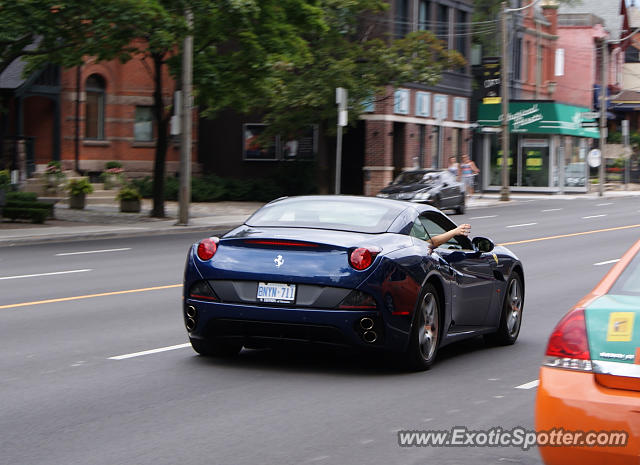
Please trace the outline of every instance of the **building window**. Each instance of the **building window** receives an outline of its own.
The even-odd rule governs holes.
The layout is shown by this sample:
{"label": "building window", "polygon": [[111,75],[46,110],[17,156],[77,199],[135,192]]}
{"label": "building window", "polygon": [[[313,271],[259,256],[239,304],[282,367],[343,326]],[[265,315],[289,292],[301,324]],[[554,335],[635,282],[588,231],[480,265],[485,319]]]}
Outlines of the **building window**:
{"label": "building window", "polygon": [[456,97],[454,100],[454,108],[453,121],[466,121],[467,117],[467,99],[463,98]]}
{"label": "building window", "polygon": [[409,91],[405,89],[397,89],[394,94],[394,113],[399,114],[409,114]]}
{"label": "building window", "polygon": [[467,14],[463,11],[459,10],[457,11],[456,44],[456,50],[465,58],[467,58],[467,38],[469,37],[468,33]]}
{"label": "building window", "polygon": [[514,41],[513,46],[513,55],[512,53],[513,65],[512,67],[513,71],[513,79],[518,81],[522,79],[521,68],[521,57],[522,39],[519,38]]}
{"label": "building window", "polygon": [[369,113],[373,113],[375,110],[375,96],[371,96],[367,98],[365,98],[362,102],[363,112]]}
{"label": "building window", "polygon": [[436,94],[434,97],[434,117],[438,120],[443,120],[447,119],[448,111],[448,96],[446,95]]}
{"label": "building window", "polygon": [[416,116],[428,117],[430,116],[431,94],[427,92],[418,91],[416,94]]}
{"label": "building window", "polygon": [[405,36],[410,30],[409,25],[409,13],[408,0],[395,0],[395,32],[396,38],[401,38]]}
{"label": "building window", "polygon": [[429,25],[430,18],[430,14],[431,2],[428,0],[420,0],[419,5],[419,13],[418,30],[430,30],[430,23]]}
{"label": "building window", "polygon": [[437,20],[438,24],[437,31],[437,38],[443,41],[447,44],[449,43],[449,26],[448,7],[445,5],[438,5],[437,10]]}
{"label": "building window", "polygon": [[85,85],[86,98],[85,107],[85,139],[104,140],[104,124],[105,90],[106,86],[103,78],[97,74],[93,74],[87,78]]}
{"label": "building window", "polygon": [[152,107],[146,106],[137,106],[135,110],[134,136],[134,140],[140,142],[147,142],[153,140],[153,116]]}
{"label": "building window", "polygon": [[564,76],[564,49],[560,48],[556,49],[555,62],[555,76]]}

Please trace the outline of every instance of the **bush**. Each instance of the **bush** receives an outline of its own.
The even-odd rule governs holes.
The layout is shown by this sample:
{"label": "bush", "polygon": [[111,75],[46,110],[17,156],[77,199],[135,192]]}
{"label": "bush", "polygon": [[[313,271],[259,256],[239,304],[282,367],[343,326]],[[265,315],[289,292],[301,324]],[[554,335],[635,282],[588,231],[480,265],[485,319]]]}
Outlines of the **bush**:
{"label": "bush", "polygon": [[6,208],[32,209],[44,209],[48,211],[47,218],[54,218],[54,203],[49,203],[33,201],[26,201],[8,200],[5,205]]}
{"label": "bush", "polygon": [[15,192],[7,192],[6,197],[7,202],[13,201],[24,202],[37,202],[37,194],[33,192],[27,192],[17,191]]}
{"label": "bush", "polygon": [[44,223],[49,214],[49,210],[42,208],[28,208],[8,207],[4,207],[3,212],[3,216],[12,220],[21,219],[29,219],[33,223],[40,224]]}
{"label": "bush", "polygon": [[84,178],[79,179],[72,179],[67,183],[66,188],[69,192],[71,196],[74,196],[82,194],[89,194],[93,192],[93,187],[89,181]]}
{"label": "bush", "polygon": [[8,170],[0,170],[0,190],[8,190],[11,184],[11,180],[10,175]]}
{"label": "bush", "polygon": [[142,197],[140,193],[137,189],[130,187],[121,188],[116,197],[119,200],[126,200],[124,201],[133,200],[140,200]]}
{"label": "bush", "polygon": [[151,176],[147,176],[140,179],[134,179],[129,182],[130,187],[137,189],[139,191],[143,198],[151,198],[153,191],[153,182]]}
{"label": "bush", "polygon": [[115,161],[110,161],[105,163],[105,171],[112,169],[122,169],[123,166],[121,162]]}

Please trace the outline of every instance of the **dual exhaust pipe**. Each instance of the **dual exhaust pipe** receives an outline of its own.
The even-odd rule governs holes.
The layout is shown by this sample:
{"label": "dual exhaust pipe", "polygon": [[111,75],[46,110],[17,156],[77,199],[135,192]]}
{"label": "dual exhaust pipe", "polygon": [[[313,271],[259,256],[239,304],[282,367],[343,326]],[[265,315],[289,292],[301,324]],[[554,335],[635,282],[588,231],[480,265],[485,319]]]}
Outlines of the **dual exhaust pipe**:
{"label": "dual exhaust pipe", "polygon": [[362,335],[363,340],[368,343],[373,343],[377,341],[378,337],[376,332],[374,331],[375,323],[373,319],[368,317],[364,317],[360,319],[359,324],[360,328],[365,331]]}
{"label": "dual exhaust pipe", "polygon": [[188,306],[185,312],[185,325],[188,331],[190,332],[194,330],[196,326],[197,322],[197,311],[195,307],[193,306]]}

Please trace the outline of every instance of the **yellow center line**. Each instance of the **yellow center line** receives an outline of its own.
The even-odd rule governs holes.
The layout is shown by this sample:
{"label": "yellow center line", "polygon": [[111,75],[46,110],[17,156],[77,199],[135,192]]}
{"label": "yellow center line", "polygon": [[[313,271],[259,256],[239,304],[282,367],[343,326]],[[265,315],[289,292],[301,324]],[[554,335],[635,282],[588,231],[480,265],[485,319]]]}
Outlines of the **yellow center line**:
{"label": "yellow center line", "polygon": [[563,238],[585,235],[614,231],[628,229],[636,228],[640,228],[640,224],[635,224],[637,225],[632,225],[616,227],[595,230],[573,233],[551,236],[517,241],[507,242],[499,244],[503,246],[521,244],[542,241]]}
{"label": "yellow center line", "polygon": [[[183,284],[169,285],[145,288],[109,292],[94,294],[61,298],[36,301],[5,305],[0,305],[0,310],[44,304],[79,300],[98,297],[118,295],[159,290],[181,287]],[[556,239],[607,232],[635,228],[640,228],[640,224],[632,225],[609,228],[559,235],[531,239],[502,243],[498,245],[504,246],[521,244]]]}
{"label": "yellow center line", "polygon": [[133,293],[150,291],[167,289],[181,287],[183,284],[175,284],[173,285],[169,285],[145,288],[101,293],[53,299],[5,305],[1,305],[0,309],[7,309],[28,306],[52,303],[71,301],[91,298],[117,295]]}

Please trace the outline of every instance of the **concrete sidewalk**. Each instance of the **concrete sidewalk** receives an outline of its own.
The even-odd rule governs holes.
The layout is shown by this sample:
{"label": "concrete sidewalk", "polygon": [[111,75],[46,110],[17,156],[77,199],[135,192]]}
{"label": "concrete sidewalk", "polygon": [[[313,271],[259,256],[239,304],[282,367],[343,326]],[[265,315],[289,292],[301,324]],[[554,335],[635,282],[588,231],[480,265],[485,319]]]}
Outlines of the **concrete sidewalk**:
{"label": "concrete sidewalk", "polygon": [[[18,222],[0,222],[0,247],[32,243],[52,242],[150,235],[161,235],[202,231],[202,232],[227,230],[243,222],[264,203],[256,202],[236,202],[192,203],[190,207],[190,220],[187,226],[177,226],[178,206],[177,202],[166,201],[165,206],[166,219],[150,218],[151,200],[143,200],[142,213],[120,213],[118,203],[87,205],[84,210],[71,210],[63,203],[58,203],[55,208],[55,218],[41,225]],[[640,196],[640,191],[606,191],[604,197],[598,197],[597,193],[566,195],[542,194],[525,194],[511,193],[509,202],[501,202],[499,193],[491,193],[477,194],[468,200],[467,208],[472,209],[497,205],[507,205],[535,199],[553,199],[558,200],[611,198],[625,196]]]}

